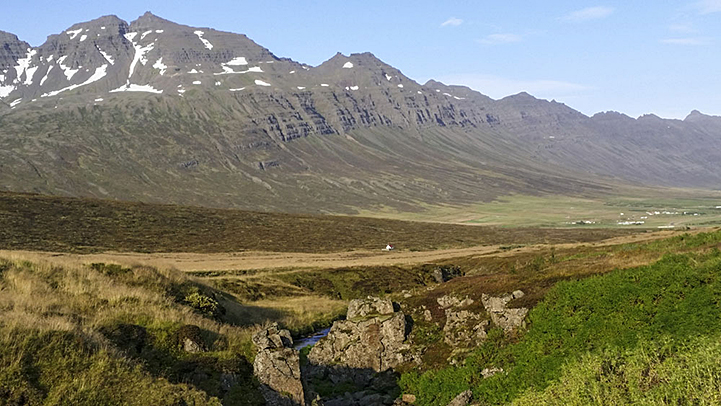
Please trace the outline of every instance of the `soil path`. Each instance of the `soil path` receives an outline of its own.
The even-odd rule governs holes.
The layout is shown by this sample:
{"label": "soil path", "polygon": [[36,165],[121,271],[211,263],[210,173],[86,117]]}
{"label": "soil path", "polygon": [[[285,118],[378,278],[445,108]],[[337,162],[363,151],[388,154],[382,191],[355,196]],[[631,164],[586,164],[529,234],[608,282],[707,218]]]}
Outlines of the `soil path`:
{"label": "soil path", "polygon": [[524,246],[511,250],[504,251],[497,245],[415,252],[407,251],[356,251],[318,254],[298,253],[256,252],[223,253],[211,254],[183,253],[126,253],[76,254],[29,251],[10,251],[0,250],[0,257],[30,260],[44,260],[62,265],[76,265],[80,263],[108,262],[131,266],[140,264],[164,268],[173,268],[183,271],[209,271],[295,268],[333,268],[354,266],[395,265],[403,265],[432,262],[459,257],[493,255],[503,256],[540,250],[552,246],[559,248],[571,248],[583,245],[600,246],[642,242],[669,237],[681,233],[677,231],[660,231],[613,238],[593,243],[570,243],[549,245],[545,244]]}

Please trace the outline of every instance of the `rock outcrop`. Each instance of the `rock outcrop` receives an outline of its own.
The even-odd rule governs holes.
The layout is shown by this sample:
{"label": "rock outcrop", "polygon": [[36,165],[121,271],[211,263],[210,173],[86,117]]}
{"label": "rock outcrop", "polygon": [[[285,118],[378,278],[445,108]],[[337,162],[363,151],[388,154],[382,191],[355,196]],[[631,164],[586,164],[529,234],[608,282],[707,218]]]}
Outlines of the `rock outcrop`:
{"label": "rock outcrop", "polygon": [[279,329],[278,324],[274,323],[269,327],[253,335],[253,342],[256,346],[258,351],[254,363],[254,373],[261,384],[261,390],[268,405],[275,406],[294,406],[305,405],[304,392],[301,377],[299,352],[292,348],[293,341],[289,331]]}
{"label": "rock outcrop", "polygon": [[470,390],[466,390],[455,397],[448,405],[449,406],[466,406],[469,404],[472,397],[472,393]]}
{"label": "rock outcrop", "polygon": [[444,283],[454,278],[459,277],[465,275],[459,266],[439,266],[434,269],[432,274],[434,279],[438,283]]}
{"label": "rock outcrop", "polygon": [[459,308],[470,306],[474,303],[473,299],[466,297],[462,299],[452,295],[446,295],[437,299],[437,302],[441,308],[445,310],[446,322],[443,328],[444,336],[444,342],[455,348],[465,348],[477,345],[485,341],[487,334],[487,330],[490,323],[486,316],[482,314]]}
{"label": "rock outcrop", "polygon": [[351,301],[346,320],[335,322],[327,336],[319,341],[310,352],[308,358],[312,365],[325,366],[331,365],[358,371],[366,371],[383,372],[395,367],[412,359],[409,353],[410,344],[406,343],[407,329],[406,319],[403,312],[395,312],[391,300],[370,297]]}
{"label": "rock outcrop", "polygon": [[365,299],[352,300],[349,305],[346,318],[349,320],[361,317],[366,317],[370,315],[385,315],[394,313],[393,303],[388,299],[382,299],[373,297],[369,297]]}
{"label": "rock outcrop", "polygon": [[486,310],[489,313],[494,324],[502,328],[504,332],[508,333],[520,327],[525,327],[525,317],[528,312],[528,308],[506,308],[507,304],[512,300],[524,296],[523,291],[517,290],[513,292],[499,297],[493,297],[486,294],[482,294],[482,302]]}

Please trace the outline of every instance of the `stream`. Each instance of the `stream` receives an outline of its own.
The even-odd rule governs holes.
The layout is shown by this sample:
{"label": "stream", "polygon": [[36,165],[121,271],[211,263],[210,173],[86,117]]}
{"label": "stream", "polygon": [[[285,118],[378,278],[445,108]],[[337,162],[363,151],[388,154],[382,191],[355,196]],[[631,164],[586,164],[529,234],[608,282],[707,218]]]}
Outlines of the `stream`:
{"label": "stream", "polygon": [[329,331],[330,331],[331,327],[326,328],[316,332],[311,336],[299,338],[296,340],[294,342],[293,348],[297,350],[316,344],[320,339],[328,335]]}

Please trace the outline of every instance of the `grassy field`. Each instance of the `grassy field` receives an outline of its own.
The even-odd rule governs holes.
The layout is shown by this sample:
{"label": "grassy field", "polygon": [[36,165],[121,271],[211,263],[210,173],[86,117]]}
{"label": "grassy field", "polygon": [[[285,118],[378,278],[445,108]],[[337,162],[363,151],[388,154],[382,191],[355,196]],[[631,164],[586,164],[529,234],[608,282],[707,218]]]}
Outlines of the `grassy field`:
{"label": "grassy field", "polygon": [[307,216],[179,206],[135,203],[88,199],[66,198],[21,194],[0,193],[0,249],[76,252],[127,251],[142,252],[235,252],[247,250],[293,252],[331,252],[361,250],[379,250],[390,242],[405,250],[425,250],[478,245],[577,242],[595,241],[627,233],[621,230],[595,230],[475,227],[448,224],[399,221],[395,220],[336,216]]}
{"label": "grassy field", "polygon": [[[576,228],[583,227],[602,228],[653,228],[674,226],[678,228],[721,225],[721,195],[711,193],[695,195],[686,191],[670,191],[666,197],[662,195],[633,198],[629,197],[589,198],[554,196],[541,197],[520,195],[504,197],[492,202],[464,207],[428,207],[422,212],[410,213],[382,212],[378,213],[364,212],[367,216],[384,216],[406,220],[421,220],[496,226],[529,227],[553,227]],[[644,224],[624,224],[640,222]]]}

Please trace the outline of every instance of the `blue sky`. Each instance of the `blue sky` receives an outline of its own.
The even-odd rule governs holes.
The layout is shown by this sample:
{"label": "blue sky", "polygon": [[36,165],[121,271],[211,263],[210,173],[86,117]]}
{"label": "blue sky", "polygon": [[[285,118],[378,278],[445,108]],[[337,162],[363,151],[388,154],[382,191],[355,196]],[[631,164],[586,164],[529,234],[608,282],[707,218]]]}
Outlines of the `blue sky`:
{"label": "blue sky", "polygon": [[619,111],[635,117],[650,112],[668,118],[682,118],[693,109],[721,116],[721,0],[637,1],[552,1],[538,2],[509,0],[443,1],[428,0],[302,1],[104,1],[77,0],[62,2],[46,0],[24,0],[5,7],[0,15],[0,30],[9,31],[35,46],[40,45],[48,35],[58,33],[75,23],[90,20],[106,14],[114,14],[130,22],[147,11],[179,23],[245,34],[277,55],[316,66],[339,51],[345,54],[369,51],[421,83],[432,78],[451,84],[465,84],[495,99],[525,90],[538,97],[560,101],[588,115],[607,110]]}

